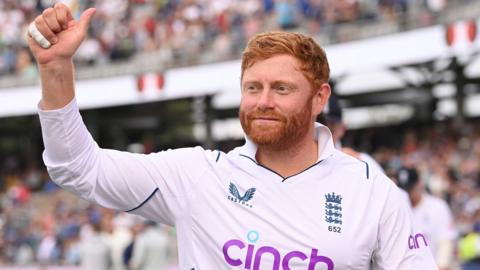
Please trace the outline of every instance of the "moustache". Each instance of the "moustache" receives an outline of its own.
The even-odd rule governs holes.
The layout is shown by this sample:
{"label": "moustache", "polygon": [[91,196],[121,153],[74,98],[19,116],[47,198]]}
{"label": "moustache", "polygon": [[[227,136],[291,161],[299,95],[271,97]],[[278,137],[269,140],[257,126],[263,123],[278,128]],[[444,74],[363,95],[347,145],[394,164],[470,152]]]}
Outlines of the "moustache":
{"label": "moustache", "polygon": [[270,119],[284,122],[286,121],[286,117],[283,115],[277,112],[273,111],[262,111],[257,110],[250,112],[247,114],[247,118],[248,120],[261,119]]}

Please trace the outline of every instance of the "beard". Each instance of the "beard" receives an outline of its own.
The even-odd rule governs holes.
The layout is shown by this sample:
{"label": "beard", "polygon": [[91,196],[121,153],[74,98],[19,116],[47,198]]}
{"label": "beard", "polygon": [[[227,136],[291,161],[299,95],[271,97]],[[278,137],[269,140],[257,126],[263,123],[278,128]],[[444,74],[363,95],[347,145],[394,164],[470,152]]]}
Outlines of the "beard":
{"label": "beard", "polygon": [[[257,146],[271,150],[286,150],[297,144],[307,133],[309,131],[312,119],[311,117],[312,107],[311,109],[312,100],[303,107],[303,109],[290,115],[286,115],[274,110],[260,110],[257,108],[248,112],[240,108],[239,114],[242,127],[248,138],[254,142]],[[258,118],[276,119],[278,121],[273,125],[262,125],[254,122]]]}

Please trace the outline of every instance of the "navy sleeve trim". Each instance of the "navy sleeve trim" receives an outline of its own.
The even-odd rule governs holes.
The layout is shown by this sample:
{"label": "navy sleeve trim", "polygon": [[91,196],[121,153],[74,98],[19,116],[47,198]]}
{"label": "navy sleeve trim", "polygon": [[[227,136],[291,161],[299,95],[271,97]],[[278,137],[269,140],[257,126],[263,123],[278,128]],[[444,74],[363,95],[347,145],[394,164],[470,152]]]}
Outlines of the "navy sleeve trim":
{"label": "navy sleeve trim", "polygon": [[369,166],[367,162],[363,161],[365,163],[366,167],[366,178],[369,179]]}
{"label": "navy sleeve trim", "polygon": [[216,158],[216,161],[217,163],[220,157],[221,153],[219,150]]}
{"label": "navy sleeve trim", "polygon": [[131,212],[140,208],[141,207],[151,199],[155,193],[159,191],[159,190],[158,186],[149,196],[146,200],[144,200],[141,204],[134,208],[130,210],[124,212]]}

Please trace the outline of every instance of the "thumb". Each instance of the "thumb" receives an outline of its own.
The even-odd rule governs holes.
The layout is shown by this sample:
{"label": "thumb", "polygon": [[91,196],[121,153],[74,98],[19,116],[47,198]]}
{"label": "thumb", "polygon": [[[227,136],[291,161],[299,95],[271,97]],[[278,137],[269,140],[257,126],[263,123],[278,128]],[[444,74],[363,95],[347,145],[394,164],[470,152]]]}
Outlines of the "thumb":
{"label": "thumb", "polygon": [[79,25],[84,33],[85,32],[86,32],[89,26],[91,20],[96,11],[96,9],[94,8],[89,8],[82,13],[79,21]]}

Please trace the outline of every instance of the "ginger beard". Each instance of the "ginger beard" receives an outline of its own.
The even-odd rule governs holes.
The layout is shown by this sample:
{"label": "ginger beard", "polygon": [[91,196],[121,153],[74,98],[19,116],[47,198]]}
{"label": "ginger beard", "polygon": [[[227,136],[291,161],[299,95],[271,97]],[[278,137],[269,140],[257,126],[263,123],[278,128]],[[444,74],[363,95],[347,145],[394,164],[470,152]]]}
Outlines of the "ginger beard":
{"label": "ginger beard", "polygon": [[[300,110],[290,115],[283,114],[275,110],[261,110],[256,107],[250,111],[245,111],[241,106],[239,113],[241,124],[244,131],[250,140],[252,140],[257,146],[271,150],[283,150],[288,149],[300,141],[308,133],[312,119],[312,100],[310,97],[304,107]],[[279,120],[273,125],[262,125],[255,122],[255,120],[259,118],[269,118]]]}

